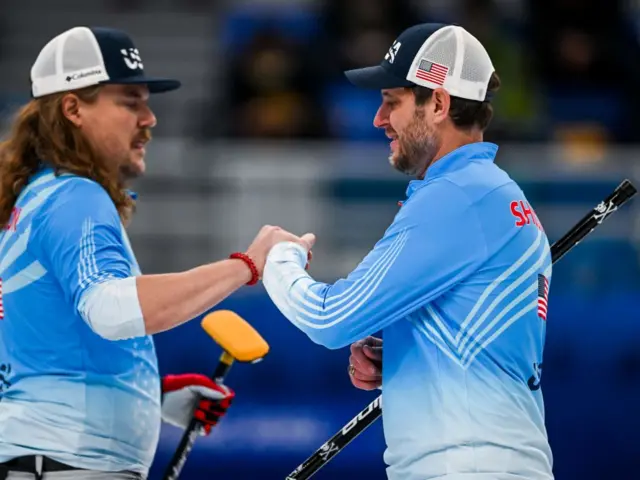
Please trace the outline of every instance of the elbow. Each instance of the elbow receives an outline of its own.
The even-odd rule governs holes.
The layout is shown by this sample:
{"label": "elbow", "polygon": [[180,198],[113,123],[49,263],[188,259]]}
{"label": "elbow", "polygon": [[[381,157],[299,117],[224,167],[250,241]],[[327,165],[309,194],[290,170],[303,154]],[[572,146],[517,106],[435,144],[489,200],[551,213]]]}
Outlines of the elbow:
{"label": "elbow", "polygon": [[100,319],[95,319],[89,322],[92,331],[104,339],[111,341],[117,341],[135,338],[144,335],[134,335],[132,332],[124,330],[117,325],[110,325]]}
{"label": "elbow", "polygon": [[320,320],[307,318],[298,316],[295,322],[298,327],[315,343],[331,350],[337,350],[348,346],[355,341],[361,338],[360,335],[362,329],[357,327],[362,324],[362,318],[359,314],[339,322],[331,319],[324,319]]}
{"label": "elbow", "polygon": [[147,335],[145,323],[135,290],[135,279],[123,279],[110,281],[96,286],[85,293],[81,299],[78,309],[81,316],[94,333],[107,340],[113,341],[124,340],[139,337],[143,337]]}
{"label": "elbow", "polygon": [[125,320],[102,312],[94,312],[86,317],[85,320],[94,333],[106,340],[113,341],[117,341],[143,337],[147,334],[142,318]]}
{"label": "elbow", "polygon": [[333,327],[322,329],[308,329],[306,333],[309,338],[315,343],[324,347],[330,350],[337,350],[350,345],[351,341],[346,335],[337,328]]}

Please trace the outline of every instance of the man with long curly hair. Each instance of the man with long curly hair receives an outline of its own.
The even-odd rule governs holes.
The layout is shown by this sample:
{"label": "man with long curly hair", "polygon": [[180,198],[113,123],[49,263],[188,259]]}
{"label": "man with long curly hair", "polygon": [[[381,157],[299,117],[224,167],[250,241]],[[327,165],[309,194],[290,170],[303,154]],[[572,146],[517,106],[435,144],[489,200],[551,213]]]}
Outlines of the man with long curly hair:
{"label": "man with long curly hair", "polygon": [[[145,147],[157,120],[147,104],[149,95],[178,89],[179,81],[146,77],[140,53],[125,33],[114,29],[77,27],[56,36],[41,51],[31,70],[32,100],[19,111],[8,139],[0,144],[0,478],[47,478],[48,472],[59,472],[53,478],[112,479],[146,478],[156,450],[161,419],[184,428],[194,412],[204,422],[206,434],[227,410],[235,392],[199,374],[159,377],[152,335],[179,325],[207,311],[243,285],[256,283],[261,276],[268,250],[279,241],[290,240],[309,246],[311,237],[300,238],[276,227],[264,226],[246,252],[237,252],[226,259],[183,272],[160,275],[141,275],[124,227],[131,219],[134,203],[126,185],[145,171]],[[198,402],[197,392],[206,399]]]}

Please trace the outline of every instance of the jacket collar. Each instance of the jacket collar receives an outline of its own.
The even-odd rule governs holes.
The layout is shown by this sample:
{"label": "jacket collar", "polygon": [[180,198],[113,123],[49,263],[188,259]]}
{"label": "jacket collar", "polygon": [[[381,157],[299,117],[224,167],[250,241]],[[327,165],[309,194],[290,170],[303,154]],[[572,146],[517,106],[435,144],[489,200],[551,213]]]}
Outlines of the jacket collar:
{"label": "jacket collar", "polygon": [[[31,181],[33,181],[40,177],[45,175],[54,173],[55,172],[54,168],[49,165],[45,163],[41,163],[40,167],[32,177],[31,176]],[[134,201],[138,199],[138,193],[132,190],[128,189],[127,188],[126,192]],[[62,173],[61,176],[73,176],[72,174],[68,173]]]}
{"label": "jacket collar", "polygon": [[451,173],[465,166],[470,160],[479,161],[485,161],[494,162],[498,147],[496,144],[488,142],[476,142],[470,144],[464,145],[450,152],[435,162],[428,168],[424,179],[410,181],[407,188],[406,193],[407,198],[411,196],[417,190],[427,184],[431,179]]}

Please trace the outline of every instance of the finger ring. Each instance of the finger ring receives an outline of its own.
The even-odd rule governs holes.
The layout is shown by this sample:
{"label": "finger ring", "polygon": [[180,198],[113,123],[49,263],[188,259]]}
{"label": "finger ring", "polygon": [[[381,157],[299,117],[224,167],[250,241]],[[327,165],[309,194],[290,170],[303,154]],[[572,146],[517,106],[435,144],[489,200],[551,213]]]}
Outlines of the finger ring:
{"label": "finger ring", "polygon": [[355,368],[354,366],[350,364],[349,367],[348,372],[349,370],[349,375],[353,376],[355,373]]}

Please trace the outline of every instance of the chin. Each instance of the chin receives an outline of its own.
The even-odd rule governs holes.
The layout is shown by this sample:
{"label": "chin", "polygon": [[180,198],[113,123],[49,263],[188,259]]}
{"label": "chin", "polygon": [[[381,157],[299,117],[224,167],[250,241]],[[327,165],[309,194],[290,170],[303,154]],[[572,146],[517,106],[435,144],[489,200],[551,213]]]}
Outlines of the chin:
{"label": "chin", "polygon": [[122,166],[120,170],[123,176],[127,179],[134,179],[141,176],[145,173],[146,169],[146,164],[143,158],[139,157],[135,157],[130,159],[130,160],[127,164]]}
{"label": "chin", "polygon": [[398,160],[399,160],[399,156],[398,152],[396,152],[392,151],[389,156],[388,158],[389,164],[395,168],[397,168]]}
{"label": "chin", "polygon": [[131,159],[131,165],[132,169],[137,170],[143,173],[146,169],[145,155],[143,153],[139,153],[135,152],[137,153],[133,155]]}

